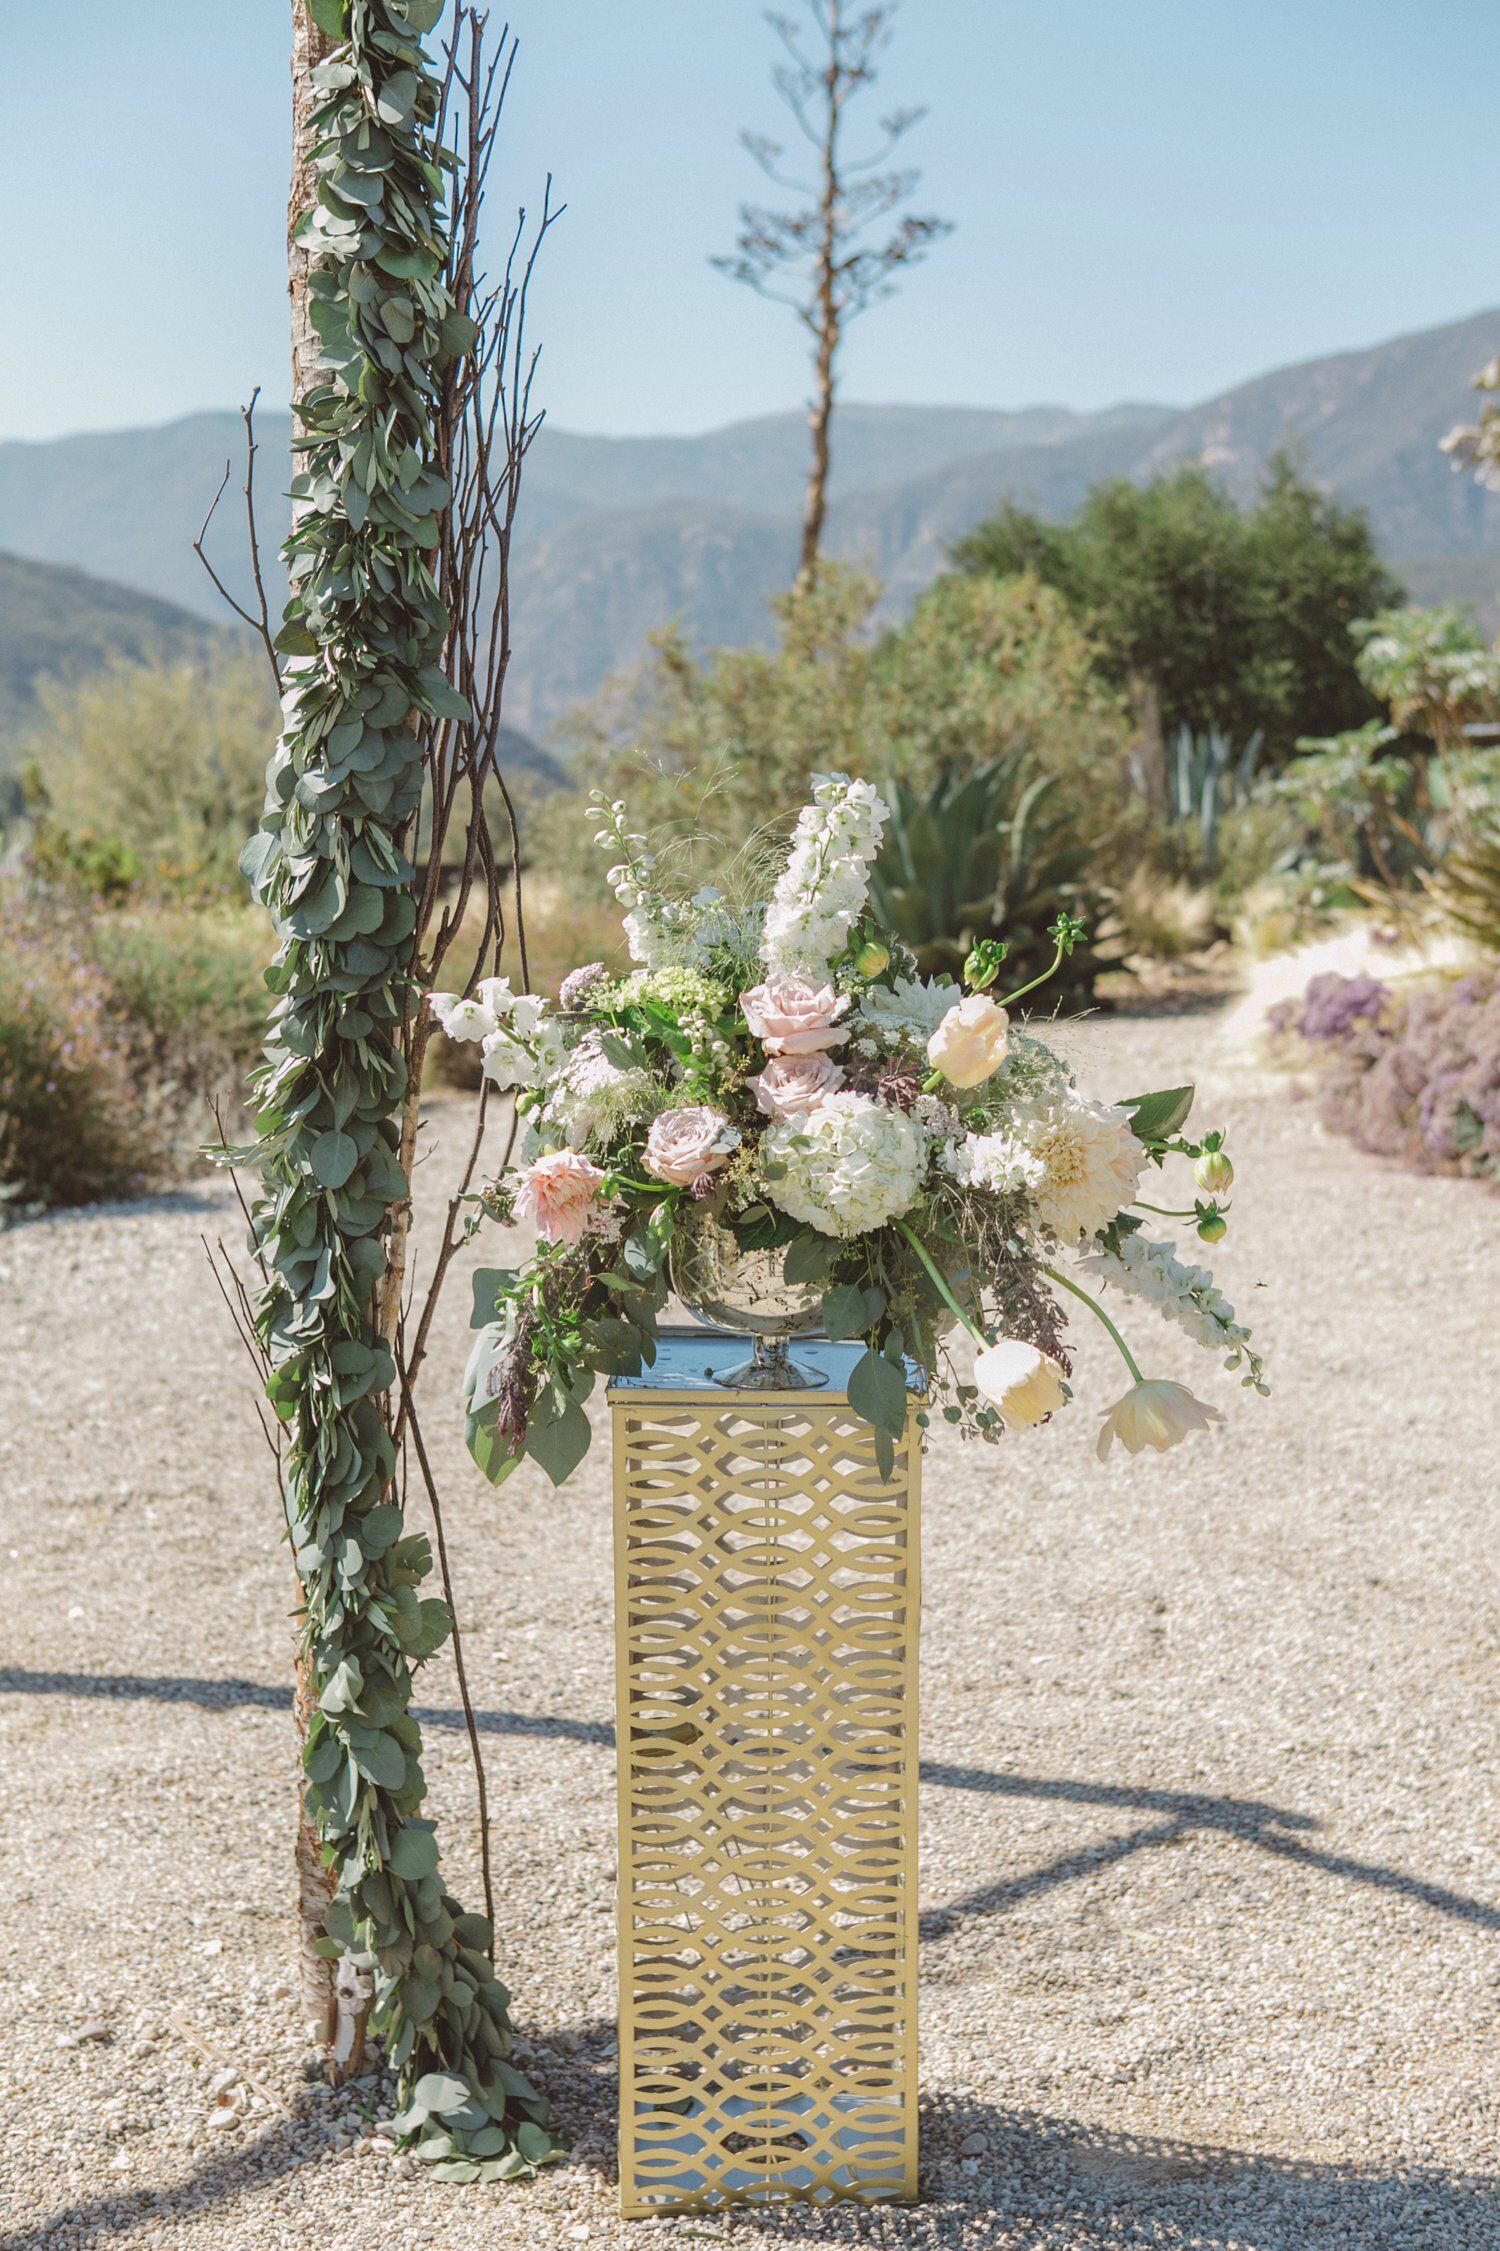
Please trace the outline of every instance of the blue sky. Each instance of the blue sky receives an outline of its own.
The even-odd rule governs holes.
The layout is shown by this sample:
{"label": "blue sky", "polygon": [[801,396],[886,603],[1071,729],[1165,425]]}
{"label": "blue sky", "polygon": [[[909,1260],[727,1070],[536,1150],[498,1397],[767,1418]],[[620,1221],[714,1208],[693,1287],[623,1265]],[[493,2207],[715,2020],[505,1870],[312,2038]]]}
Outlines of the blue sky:
{"label": "blue sky", "polygon": [[[920,202],[958,225],[901,295],[855,327],[845,368],[848,397],[1010,406],[1048,399],[1084,408],[1127,397],[1190,402],[1278,364],[1463,316],[1500,298],[1500,145],[1492,118],[1500,17],[1487,0],[906,0],[878,100],[926,102],[931,113],[910,144],[925,173]],[[286,397],[281,213],[287,160],[285,0],[72,0],[7,9],[8,121],[0,156],[7,347],[0,359],[0,438],[152,422],[239,401],[258,380],[271,401]],[[709,270],[757,176],[735,141],[740,126],[775,127],[768,32],[753,0],[513,0],[522,52],[493,200],[497,229],[551,170],[570,210],[554,236],[536,306],[546,406],[559,423],[601,432],[693,431],[799,402],[806,374],[793,321]]]}

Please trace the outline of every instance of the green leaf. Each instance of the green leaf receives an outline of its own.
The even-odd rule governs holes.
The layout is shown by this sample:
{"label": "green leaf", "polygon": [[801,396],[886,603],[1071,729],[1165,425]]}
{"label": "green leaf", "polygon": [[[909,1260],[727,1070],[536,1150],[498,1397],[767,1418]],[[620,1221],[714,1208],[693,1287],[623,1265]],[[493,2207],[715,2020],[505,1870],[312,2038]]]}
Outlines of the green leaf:
{"label": "green leaf", "polygon": [[552,2154],[554,2146],[553,2137],[542,2127],[530,2120],[523,2120],[516,2130],[516,2145],[522,2155],[531,2163],[542,2162]]}
{"label": "green leaf", "polygon": [[497,1304],[502,1295],[508,1294],[516,1279],[515,1270],[479,1268],[473,1275],[473,1308],[470,1326],[475,1329],[483,1329],[494,1322]]}
{"label": "green leaf", "polygon": [[904,1435],[907,1409],[907,1392],[902,1368],[875,1352],[868,1349],[855,1364],[848,1381],[849,1404],[878,1431],[884,1431],[894,1440]]}
{"label": "green leaf", "polygon": [[287,621],[276,635],[274,645],[279,653],[291,655],[311,656],[317,653],[319,645],[304,620],[299,617]]}
{"label": "green leaf", "polygon": [[550,1423],[530,1426],[527,1433],[526,1451],[544,1470],[555,1487],[560,1486],[584,1458],[590,1444],[591,1432],[588,1418],[576,1403],[569,1401],[562,1414]]}
{"label": "green leaf", "polygon": [[337,1190],[347,1182],[359,1160],[358,1146],[351,1136],[341,1131],[334,1130],[323,1133],[312,1145],[309,1158],[314,1175],[325,1189]]}
{"label": "green leaf", "polygon": [[1191,1111],[1196,1089],[1192,1084],[1125,1099],[1122,1106],[1132,1113],[1131,1127],[1136,1137],[1144,1141],[1164,1140],[1179,1132]]}
{"label": "green leaf", "polygon": [[345,37],[347,0],[308,0],[308,12],[313,22],[337,41]]}
{"label": "green leaf", "polygon": [[417,94],[418,82],[415,73],[410,70],[403,69],[392,73],[379,90],[376,99],[376,112],[382,122],[391,125],[402,125],[411,117]]}
{"label": "green leaf", "polygon": [[828,1273],[833,1253],[829,1240],[808,1230],[794,1238],[787,1248],[783,1260],[783,1276],[789,1286],[800,1286],[822,1280]]}
{"label": "green leaf", "polygon": [[387,1867],[391,1872],[407,1881],[417,1881],[436,1872],[439,1862],[437,1841],[430,1825],[408,1822],[399,1829],[391,1845],[387,1858]]}
{"label": "green leaf", "polygon": [[430,2072],[418,2080],[412,2094],[412,2109],[439,2116],[462,2107],[472,2098],[472,2090],[464,2079],[453,2073]]}
{"label": "green leaf", "polygon": [[431,30],[441,17],[445,0],[400,0],[408,24],[413,31],[420,36]]}
{"label": "green leaf", "polygon": [[352,1745],[350,1754],[359,1770],[378,1787],[390,1791],[399,1791],[405,1782],[407,1773],[407,1755],[395,1738],[378,1732],[368,1743]]}
{"label": "green leaf", "polygon": [[835,1341],[849,1340],[864,1334],[869,1324],[863,1290],[849,1285],[839,1285],[827,1291],[822,1300],[821,1312],[824,1327],[829,1338]]}

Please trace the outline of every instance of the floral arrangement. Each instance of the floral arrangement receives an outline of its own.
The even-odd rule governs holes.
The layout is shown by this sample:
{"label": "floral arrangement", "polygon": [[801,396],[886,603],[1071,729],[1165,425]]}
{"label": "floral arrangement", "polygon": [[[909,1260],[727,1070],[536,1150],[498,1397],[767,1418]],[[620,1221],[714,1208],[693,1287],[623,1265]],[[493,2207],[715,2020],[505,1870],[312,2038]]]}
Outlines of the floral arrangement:
{"label": "floral arrangement", "polygon": [[[1191,1087],[1105,1104],[1079,1094],[1063,1061],[1010,1010],[1054,972],[1083,933],[1066,914],[1048,932],[1056,951],[1045,975],[997,999],[1006,945],[986,940],[968,956],[961,983],[917,978],[910,955],[870,920],[866,886],[887,814],[871,784],[820,776],[768,902],[738,908],[713,888],[672,898],[619,801],[594,804],[635,968],[618,978],[595,962],[567,976],[555,1003],[489,978],[468,995],[433,995],[432,1008],[450,1038],[479,1043],[485,1077],[514,1096],[520,1134],[513,1163],[479,1198],[482,1214],[534,1223],[537,1247],[523,1266],[476,1276],[476,1343],[464,1384],[470,1446],[497,1483],[528,1453],[560,1483],[589,1445],[584,1402],[597,1376],[649,1366],[671,1281],[707,1229],[732,1256],[769,1258],[829,1337],[864,1342],[848,1387],[886,1462],[906,1423],[908,1359],[927,1379],[924,1409],[985,1440],[1047,1419],[1070,1398],[1064,1311],[1086,1305],[1121,1353],[1131,1382],[1105,1416],[1098,1448],[1164,1449],[1224,1418],[1178,1383],[1146,1378],[1093,1285],[1154,1306],[1264,1392],[1262,1361],[1208,1272],[1144,1233],[1147,1213],[1191,1221],[1205,1242],[1222,1237],[1232,1168],[1219,1133],[1184,1139]],[[1175,1156],[1193,1165],[1195,1199],[1177,1210],[1139,1201],[1142,1179]],[[948,1349],[958,1330],[978,1348],[967,1377]]]}
{"label": "floral arrangement", "polygon": [[1311,1066],[1321,1122],[1371,1153],[1388,1156],[1416,1170],[1494,1178],[1500,1171],[1500,970],[1482,966],[1462,975],[1393,984],[1366,974],[1347,976],[1331,971],[1313,977],[1299,999],[1280,1003],[1267,1014],[1274,1056],[1295,1068]]}

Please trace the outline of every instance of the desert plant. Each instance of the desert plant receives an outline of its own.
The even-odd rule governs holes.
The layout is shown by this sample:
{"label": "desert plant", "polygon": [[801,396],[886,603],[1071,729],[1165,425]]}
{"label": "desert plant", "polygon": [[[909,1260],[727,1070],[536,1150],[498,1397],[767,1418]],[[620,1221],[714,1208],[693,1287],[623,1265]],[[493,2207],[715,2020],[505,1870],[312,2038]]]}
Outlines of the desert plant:
{"label": "desert plant", "polygon": [[[1042,771],[1026,753],[1012,751],[971,772],[951,767],[921,791],[898,776],[881,785],[891,816],[869,890],[874,917],[911,947],[922,975],[957,974],[975,942],[995,939],[1007,944],[1006,982],[1017,984],[1041,973],[1053,955],[1048,929],[1060,911],[1079,917],[1092,934],[1105,913],[1105,898],[1088,877],[1100,843],[1060,797],[1060,776]],[[1061,1007],[1091,998],[1097,977],[1119,963],[1087,938],[1062,966],[1051,992]]]}
{"label": "desert plant", "polygon": [[1217,871],[1221,833],[1225,814],[1247,803],[1264,736],[1262,729],[1253,730],[1236,753],[1231,737],[1221,729],[1211,728],[1198,734],[1185,727],[1176,732],[1170,746],[1167,770],[1169,815],[1189,840],[1189,851],[1196,870],[1210,879]]}

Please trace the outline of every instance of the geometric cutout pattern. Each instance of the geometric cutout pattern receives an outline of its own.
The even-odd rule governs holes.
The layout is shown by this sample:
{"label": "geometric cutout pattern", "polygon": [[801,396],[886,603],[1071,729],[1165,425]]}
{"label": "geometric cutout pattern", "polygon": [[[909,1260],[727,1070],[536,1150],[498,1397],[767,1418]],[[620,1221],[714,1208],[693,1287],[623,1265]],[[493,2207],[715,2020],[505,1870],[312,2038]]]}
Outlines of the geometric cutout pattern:
{"label": "geometric cutout pattern", "polygon": [[627,2216],[771,2202],[912,2199],[917,2190],[916,1842],[919,1448],[911,1421],[890,1479],[881,1476],[869,1427],[837,1393],[621,1390],[613,1392],[618,1726],[621,2206]]}

